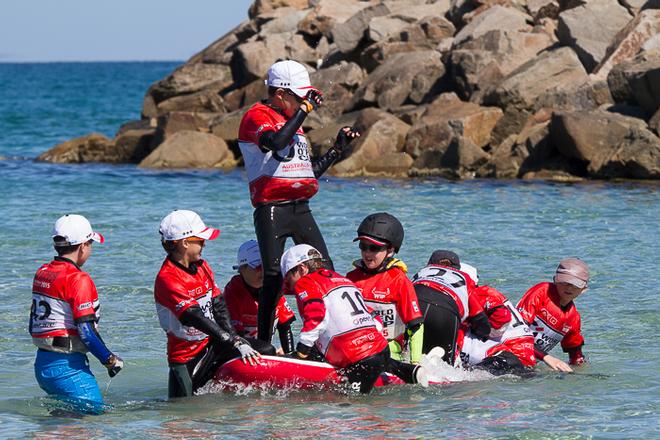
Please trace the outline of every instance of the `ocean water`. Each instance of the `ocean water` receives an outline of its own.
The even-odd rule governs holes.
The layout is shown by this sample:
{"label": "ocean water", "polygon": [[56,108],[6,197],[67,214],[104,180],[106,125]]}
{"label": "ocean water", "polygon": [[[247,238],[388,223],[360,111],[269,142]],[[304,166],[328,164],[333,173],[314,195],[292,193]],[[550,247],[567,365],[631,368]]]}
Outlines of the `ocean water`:
{"label": "ocean water", "polygon": [[[222,287],[230,278],[238,245],[253,236],[252,216],[244,170],[226,173],[215,171],[148,171],[128,165],[56,165],[34,162],[32,158],[58,142],[93,131],[112,136],[122,122],[138,118],[143,95],[149,84],[170,72],[177,63],[66,63],[58,64],[0,64],[0,162],[0,390],[0,438],[306,438],[317,436],[332,438],[659,438],[660,358],[658,303],[658,276],[660,199],[656,185],[631,183],[556,184],[543,182],[358,179],[325,178],[311,205],[339,271],[347,271],[359,252],[352,240],[361,218],[374,211],[386,210],[400,218],[407,232],[400,255],[414,273],[436,248],[452,249],[480,270],[480,281],[497,287],[516,302],[531,285],[550,278],[559,258],[579,255],[591,265],[591,289],[576,301],[582,316],[589,364],[570,375],[551,372],[541,365],[535,378],[483,378],[424,389],[408,385],[377,390],[369,396],[346,396],[330,392],[248,390],[238,393],[210,393],[177,402],[168,402],[164,332],[158,326],[152,294],[153,280],[163,258],[157,231],[160,219],[174,208],[196,209],[209,224],[221,228],[221,237],[204,248],[205,257],[214,268]],[[90,363],[111,409],[103,415],[78,418],[50,415],[56,404],[37,387],[32,368],[35,352],[27,332],[32,273],[52,257],[50,230],[57,217],[68,212],[84,213],[107,238],[106,245],[97,245],[85,268],[97,283],[102,305],[101,333],[109,347],[126,360],[125,370],[111,381],[93,356]]]}

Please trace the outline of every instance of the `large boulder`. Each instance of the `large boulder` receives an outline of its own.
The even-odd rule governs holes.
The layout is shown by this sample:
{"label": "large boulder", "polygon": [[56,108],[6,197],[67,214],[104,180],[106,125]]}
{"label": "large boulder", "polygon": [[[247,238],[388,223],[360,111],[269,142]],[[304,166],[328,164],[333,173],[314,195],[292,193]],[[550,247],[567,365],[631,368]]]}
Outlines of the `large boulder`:
{"label": "large boulder", "polygon": [[454,96],[448,95],[442,95],[427,106],[423,115],[413,126],[407,136],[404,150],[415,159],[415,168],[435,168],[435,159],[443,157],[453,139],[458,138],[465,138],[471,142],[468,144],[463,144],[464,148],[469,148],[473,145],[480,149],[490,143],[492,130],[502,116],[502,112],[499,108],[491,107],[484,107],[471,103],[461,101]]}
{"label": "large boulder", "polygon": [[116,150],[114,143],[106,137],[97,133],[87,135],[70,140],[59,144],[38,156],[36,160],[41,161],[57,163],[78,163],[97,162],[120,163],[129,162],[130,156],[124,155],[124,152]]}
{"label": "large boulder", "polygon": [[332,37],[337,47],[342,53],[347,54],[355,50],[365,36],[365,34],[369,27],[369,23],[372,18],[387,15],[391,11],[383,4],[376,4],[378,5],[369,6],[361,10],[344,22],[335,24],[331,30]]}
{"label": "large boulder", "polygon": [[[354,126],[363,111],[357,111],[355,112],[345,113],[331,120],[327,124],[315,128],[306,133],[307,139],[312,148],[313,154],[317,156],[326,152],[335,142],[337,134],[342,127],[349,126]],[[366,111],[372,111],[375,109],[367,109]],[[362,130],[366,129],[362,126]]]}
{"label": "large boulder", "polygon": [[191,168],[217,168],[230,169],[236,165],[236,160],[224,140],[213,135],[194,131],[182,131],[174,134],[147,156],[138,166],[145,168],[172,168],[176,169]]}
{"label": "large boulder", "polygon": [[441,19],[447,22],[454,29],[450,22],[443,18],[449,7],[449,1],[440,1],[428,4],[424,3],[419,4],[415,4],[411,2],[403,2],[391,1],[385,3],[390,11],[390,15],[375,17],[370,20],[368,30],[368,36],[370,40],[376,42],[386,40],[390,38],[399,39],[400,32],[406,32],[407,28],[412,24],[419,24],[413,28],[420,28],[419,23],[423,21],[429,23],[431,19]]}
{"label": "large boulder", "polygon": [[282,33],[297,32],[299,23],[304,19],[309,11],[307,10],[296,10],[295,8],[285,7],[258,16],[259,34],[265,36]]}
{"label": "large boulder", "polygon": [[406,176],[412,163],[412,158],[402,150],[405,138],[410,126],[397,118],[385,112],[375,109],[365,109],[355,122],[355,126],[362,130],[362,136],[353,143],[349,157],[335,165],[332,172],[344,176],[371,175]]}
{"label": "large boulder", "polygon": [[157,118],[156,130],[152,140],[152,150],[177,132],[186,131],[191,131],[208,132],[210,122],[214,119],[216,115],[212,113],[175,112],[174,112],[162,115]]}
{"label": "large boulder", "polygon": [[475,145],[469,139],[460,137],[453,137],[443,152],[427,150],[414,161],[410,171],[410,176],[440,176],[448,178],[459,178],[463,179],[476,177],[477,171],[489,160],[489,155],[480,148]]}
{"label": "large boulder", "polygon": [[298,25],[298,30],[303,33],[311,37],[318,38],[322,36],[331,38],[333,27],[337,24],[344,23],[362,9],[374,4],[376,2],[348,0],[319,0],[314,2],[314,7]]}
{"label": "large boulder", "polygon": [[369,75],[355,93],[348,109],[376,104],[382,110],[388,110],[396,108],[408,101],[419,104],[429,95],[438,81],[444,75],[445,71],[439,52],[434,51],[419,51],[410,53],[400,53],[393,55]]}
{"label": "large boulder", "polygon": [[251,105],[267,97],[267,91],[268,89],[264,81],[264,78],[260,78],[238,89],[232,90],[223,96],[223,102],[228,112],[232,112],[246,106]]}
{"label": "large boulder", "polygon": [[594,70],[594,74],[600,79],[605,79],[614,66],[635,57],[641,50],[645,50],[649,51],[660,47],[660,10],[656,9],[642,10],[634,19],[630,21],[626,27],[619,32],[611,43],[607,50],[607,55]]}
{"label": "large boulder", "polygon": [[660,108],[650,119],[648,124],[651,129],[658,135],[660,135]]}
{"label": "large boulder", "polygon": [[139,128],[135,129],[120,130],[114,141],[115,148],[119,155],[126,158],[126,162],[134,163],[138,163],[146,157],[153,150],[154,142],[153,142],[156,132],[156,128]]}
{"label": "large boulder", "polygon": [[[434,16],[428,16],[412,23],[407,24],[395,32],[392,32],[387,39],[375,42],[362,51],[360,55],[361,64],[369,73],[382,64],[389,57],[397,53],[404,53],[423,50],[439,50],[438,47],[442,42],[452,38],[455,29],[451,22],[442,17]],[[400,20],[393,18],[384,18],[388,20]],[[373,18],[372,23],[377,20]]]}
{"label": "large boulder", "polygon": [[342,61],[329,67],[317,71],[310,75],[310,82],[324,93],[324,103],[318,110],[311,113],[305,120],[304,126],[313,129],[321,127],[331,123],[337,117],[343,113],[346,106],[350,101],[353,93],[362,82],[365,76],[364,72],[357,63]]}
{"label": "large boulder", "polygon": [[550,131],[554,145],[566,158],[578,161],[584,164],[589,174],[598,178],[625,178],[656,179],[660,178],[660,139],[647,129],[644,121],[605,111],[595,111],[591,112],[572,112],[555,114],[552,119]]}
{"label": "large boulder", "polygon": [[248,109],[248,107],[232,112],[220,115],[211,121],[209,125],[212,134],[224,140],[229,145],[236,144],[238,137],[238,133],[240,124],[243,116]]}
{"label": "large boulder", "polygon": [[279,59],[288,59],[286,50],[287,42],[293,37],[294,33],[279,34],[271,35],[266,38],[262,37],[245,43],[241,45],[235,50],[232,62],[233,72],[239,86],[243,85],[260,78],[264,78],[269,67]]}
{"label": "large boulder", "polygon": [[564,108],[569,107],[582,107],[586,105],[580,102],[574,104],[574,100],[582,99],[582,95],[575,92],[581,87],[589,84],[589,77],[574,51],[567,47],[557,49],[544,52],[537,57],[524,64],[510,74],[498,85],[489,89],[485,94],[483,101],[485,105],[496,106],[504,110],[504,116],[496,127],[494,136],[497,143],[513,133],[519,133],[529,116],[542,107]]}
{"label": "large boulder", "polygon": [[557,34],[561,43],[572,47],[588,72],[592,72],[605,56],[607,48],[619,31],[626,26],[632,18],[628,11],[615,0],[593,0],[581,6],[560,13]]}
{"label": "large boulder", "polygon": [[193,93],[209,87],[219,90],[229,86],[233,83],[232,73],[229,66],[214,64],[195,63],[193,64],[185,64],[178,68],[170,75],[166,78],[158,82],[150,88],[150,93],[154,99],[156,104],[169,98],[176,96]]}
{"label": "large boulder", "polygon": [[492,30],[475,39],[469,40],[452,50],[449,57],[448,64],[452,80],[463,98],[479,101],[481,93],[472,98],[475,92],[482,91],[495,85],[517,68],[535,57],[542,51],[550,47],[555,42],[550,36],[544,33],[532,33],[503,30]]}
{"label": "large boulder", "polygon": [[220,88],[211,87],[191,94],[186,94],[175,96],[160,102],[156,106],[156,116],[160,116],[172,112],[225,112],[227,108],[220,94]]}
{"label": "large boulder", "polygon": [[248,10],[248,17],[253,18],[270,13],[280,8],[305,9],[309,7],[309,0],[255,0]]}
{"label": "large boulder", "polygon": [[614,67],[610,72],[607,79],[613,98],[618,102],[626,102],[640,105],[649,115],[653,115],[657,111],[660,106],[660,49],[650,52],[643,52],[632,60],[620,64]]}
{"label": "large boulder", "polygon": [[532,20],[528,15],[516,9],[495,5],[476,16],[471,22],[460,30],[455,36],[454,45],[457,46],[469,40],[478,38],[488,32],[494,30],[505,29],[511,31],[530,31],[532,27],[527,24]]}
{"label": "large boulder", "polygon": [[559,2],[556,0],[528,0],[527,4],[527,8],[530,14],[533,18],[535,23],[539,23],[543,18],[557,19],[559,14],[560,8]]}

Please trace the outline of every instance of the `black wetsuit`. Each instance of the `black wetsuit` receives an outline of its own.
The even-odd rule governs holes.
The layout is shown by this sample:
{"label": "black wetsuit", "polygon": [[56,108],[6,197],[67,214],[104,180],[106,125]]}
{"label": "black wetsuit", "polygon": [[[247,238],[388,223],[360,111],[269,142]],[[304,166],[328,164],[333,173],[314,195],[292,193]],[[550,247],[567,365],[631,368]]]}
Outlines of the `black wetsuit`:
{"label": "black wetsuit", "polygon": [[[206,317],[199,306],[192,306],[182,313],[179,319],[183,325],[193,327],[209,335],[211,339],[205,348],[195,357],[186,363],[169,363],[170,368],[168,384],[168,394],[169,398],[193,396],[194,392],[210,380],[219,366],[233,358],[242,356],[236,346],[236,341],[241,339],[232,326],[226,305],[222,296],[213,298],[212,308],[215,321]],[[275,349],[271,344],[254,339],[244,339],[258,352],[265,355],[276,355]]]}
{"label": "black wetsuit", "polygon": [[[328,253],[327,247],[313,216],[307,200],[267,203],[257,206],[254,212],[254,224],[262,260],[264,277],[263,286],[259,296],[258,323],[258,339],[271,342],[275,310],[281,294],[282,278],[280,271],[280,260],[287,238],[292,238],[295,244],[307,244],[317,249],[327,262],[327,268],[333,270],[333,265]],[[271,130],[263,132],[259,139],[259,147],[265,150],[279,151],[287,147],[308,114],[300,108],[277,132]],[[320,177],[340,156],[345,146],[337,142],[330,150],[319,159],[312,162],[312,167],[316,178]]]}
{"label": "black wetsuit", "polygon": [[[461,322],[458,306],[452,297],[430,287],[420,284],[414,284],[415,289],[424,319],[424,336],[422,353],[426,354],[433,348],[438,346],[444,349],[445,353],[443,360],[451,365],[454,362],[458,332]],[[470,323],[473,333],[479,337],[487,337],[490,331],[490,327],[487,316],[482,312],[471,318]]]}

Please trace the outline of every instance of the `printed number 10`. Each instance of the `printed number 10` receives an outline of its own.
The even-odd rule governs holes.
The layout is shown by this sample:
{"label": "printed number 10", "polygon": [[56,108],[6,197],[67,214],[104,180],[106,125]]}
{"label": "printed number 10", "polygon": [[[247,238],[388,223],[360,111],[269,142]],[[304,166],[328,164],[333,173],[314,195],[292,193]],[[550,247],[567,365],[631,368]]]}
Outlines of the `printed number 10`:
{"label": "printed number 10", "polygon": [[354,296],[357,303],[351,298],[350,294],[347,291],[342,294],[341,298],[348,300],[354,312],[351,312],[351,316],[361,315],[362,314],[367,313],[367,309],[358,291],[354,292]]}

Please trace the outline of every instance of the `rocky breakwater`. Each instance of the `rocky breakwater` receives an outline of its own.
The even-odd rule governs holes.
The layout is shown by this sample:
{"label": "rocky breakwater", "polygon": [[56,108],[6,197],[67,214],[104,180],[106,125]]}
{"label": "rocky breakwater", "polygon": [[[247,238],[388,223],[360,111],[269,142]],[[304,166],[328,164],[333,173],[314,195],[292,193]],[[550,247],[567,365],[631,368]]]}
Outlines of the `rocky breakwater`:
{"label": "rocky breakwater", "polygon": [[59,162],[133,162],[145,167],[233,167],[241,163],[236,137],[241,116],[249,106],[266,96],[264,77],[269,66],[278,59],[294,59],[308,66],[313,84],[325,92],[326,104],[307,118],[305,127],[316,155],[328,148],[340,125],[358,125],[364,135],[329,172],[346,176],[375,175],[398,176],[439,175],[448,177],[543,178],[565,180],[588,178],[660,178],[660,4],[659,0],[255,0],[250,8],[249,18],[147,90],[140,120],[126,123],[112,140],[96,134],[66,142],[41,155],[38,159]]}

